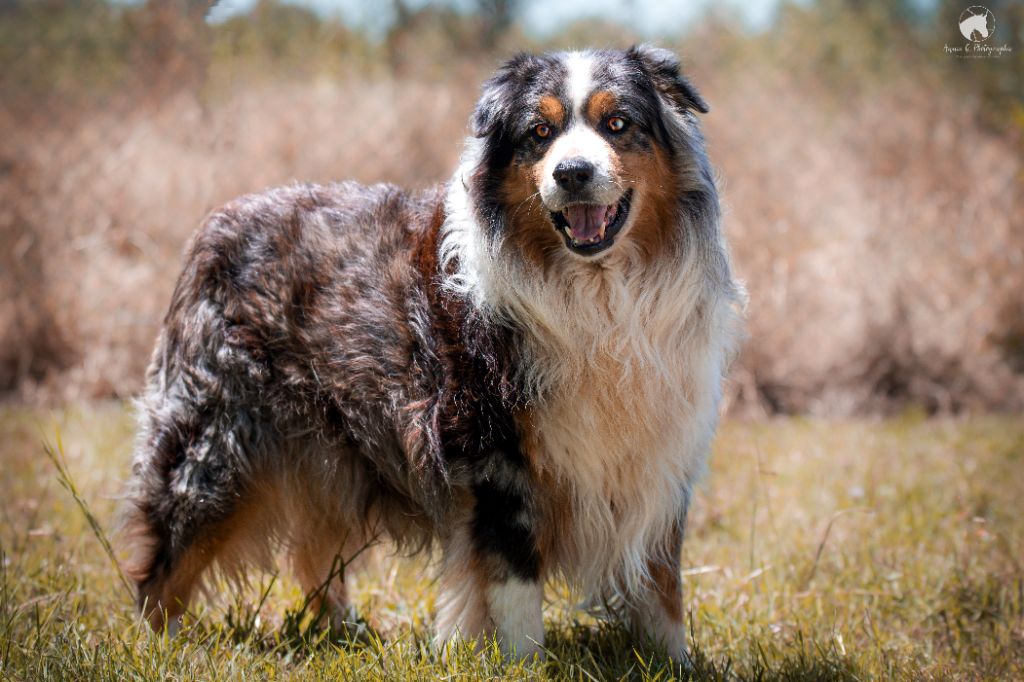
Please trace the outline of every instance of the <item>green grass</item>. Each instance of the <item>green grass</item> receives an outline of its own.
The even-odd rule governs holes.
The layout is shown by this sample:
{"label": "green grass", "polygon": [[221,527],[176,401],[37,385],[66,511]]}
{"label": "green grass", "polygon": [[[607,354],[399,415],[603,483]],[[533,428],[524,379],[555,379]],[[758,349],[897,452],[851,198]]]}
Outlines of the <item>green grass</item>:
{"label": "green grass", "polygon": [[[911,416],[899,420],[832,423],[794,419],[723,426],[708,478],[697,499],[684,555],[685,589],[697,679],[1024,679],[1024,422],[1007,417],[936,422]],[[549,646],[546,663],[504,664],[494,652],[453,651],[444,664],[428,645],[435,590],[426,561],[398,560],[378,551],[355,581],[354,596],[368,627],[348,641],[312,626],[303,596],[287,576],[254,576],[252,587],[238,594],[225,587],[216,599],[195,604],[188,630],[173,640],[151,634],[135,617],[131,597],[104,547],[132,444],[132,418],[119,404],[47,412],[11,406],[0,410],[0,680],[359,679],[671,679],[673,671],[614,627],[572,610],[556,585],[546,612]]]}

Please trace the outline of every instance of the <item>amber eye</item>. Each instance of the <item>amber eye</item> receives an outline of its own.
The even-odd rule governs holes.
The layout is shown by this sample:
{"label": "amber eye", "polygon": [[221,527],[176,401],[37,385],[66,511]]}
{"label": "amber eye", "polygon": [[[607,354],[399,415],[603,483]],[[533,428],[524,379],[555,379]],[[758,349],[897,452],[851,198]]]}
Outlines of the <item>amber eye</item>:
{"label": "amber eye", "polygon": [[551,127],[546,124],[540,124],[534,127],[534,133],[538,138],[545,139],[551,137]]}
{"label": "amber eye", "polygon": [[617,117],[610,117],[606,123],[607,127],[611,132],[616,133],[622,132],[626,128],[627,122],[624,118],[616,116]]}

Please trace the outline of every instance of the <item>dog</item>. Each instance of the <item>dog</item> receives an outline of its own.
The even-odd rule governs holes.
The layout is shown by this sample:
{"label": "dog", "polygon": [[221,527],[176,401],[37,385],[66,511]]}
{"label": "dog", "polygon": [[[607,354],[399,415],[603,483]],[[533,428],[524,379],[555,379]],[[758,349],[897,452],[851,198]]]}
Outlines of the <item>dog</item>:
{"label": "dog", "polygon": [[380,536],[405,553],[438,549],[437,643],[495,638],[505,654],[524,658],[543,653],[542,591],[547,579],[563,578],[582,595],[614,600],[631,630],[678,660],[686,655],[679,557],[692,490],[703,471],[717,423],[725,373],[741,338],[745,292],[731,272],[715,182],[697,116],[709,109],[670,51],[638,45],[630,49],[516,55],[483,84],[459,167],[447,185],[415,195],[387,185],[296,185],[242,197],[210,215],[193,238],[147,373],[125,510],[128,573],[137,587],[138,607],[154,628],[173,630],[210,567],[230,577],[244,577],[247,566],[271,564],[278,550],[286,551],[296,578],[340,628],[352,617],[343,577],[331,570]]}

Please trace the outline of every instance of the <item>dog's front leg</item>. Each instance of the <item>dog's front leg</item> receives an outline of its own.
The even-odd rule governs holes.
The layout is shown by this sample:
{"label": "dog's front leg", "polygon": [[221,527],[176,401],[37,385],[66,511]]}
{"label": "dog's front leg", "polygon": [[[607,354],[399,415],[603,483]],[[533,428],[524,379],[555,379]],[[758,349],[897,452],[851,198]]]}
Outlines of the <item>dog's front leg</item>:
{"label": "dog's front leg", "polygon": [[669,533],[663,544],[652,555],[648,562],[649,579],[633,594],[629,595],[629,624],[635,636],[648,639],[660,648],[677,663],[690,667],[683,616],[682,589],[680,566],[680,556],[685,522],[681,520]]}
{"label": "dog's front leg", "polygon": [[528,497],[529,487],[524,475],[508,467],[489,468],[486,479],[477,482],[466,496],[460,518],[445,539],[437,623],[437,639],[442,645],[460,638],[478,640],[495,636],[503,653],[509,657],[530,658],[541,652],[544,636],[542,613],[543,585],[540,574],[540,558],[536,548],[534,527],[535,519]]}

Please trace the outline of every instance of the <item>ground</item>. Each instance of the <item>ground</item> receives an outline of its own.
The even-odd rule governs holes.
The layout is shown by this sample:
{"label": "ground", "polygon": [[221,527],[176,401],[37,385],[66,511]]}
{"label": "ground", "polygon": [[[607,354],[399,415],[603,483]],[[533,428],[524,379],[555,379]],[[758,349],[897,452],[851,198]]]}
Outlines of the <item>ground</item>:
{"label": "ground", "polygon": [[[1018,416],[931,420],[913,414],[887,421],[823,422],[793,418],[751,423],[726,421],[716,443],[709,474],[697,498],[684,554],[685,595],[696,679],[1023,679],[1024,671],[1024,421]],[[682,673],[642,646],[635,648],[621,631],[573,609],[558,585],[551,586],[546,615],[549,645],[546,662],[504,664],[494,652],[454,651],[444,663],[428,646],[435,591],[427,560],[396,559],[376,547],[367,571],[356,577],[354,596],[368,627],[348,640],[311,625],[298,589],[287,576],[255,576],[249,590],[220,589],[219,597],[196,605],[190,626],[174,640],[152,634],[136,620],[131,597],[106,549],[120,483],[127,471],[132,439],[131,410],[115,403],[50,411],[0,406],[0,680],[461,679],[495,678],[552,680],[669,679]]]}

